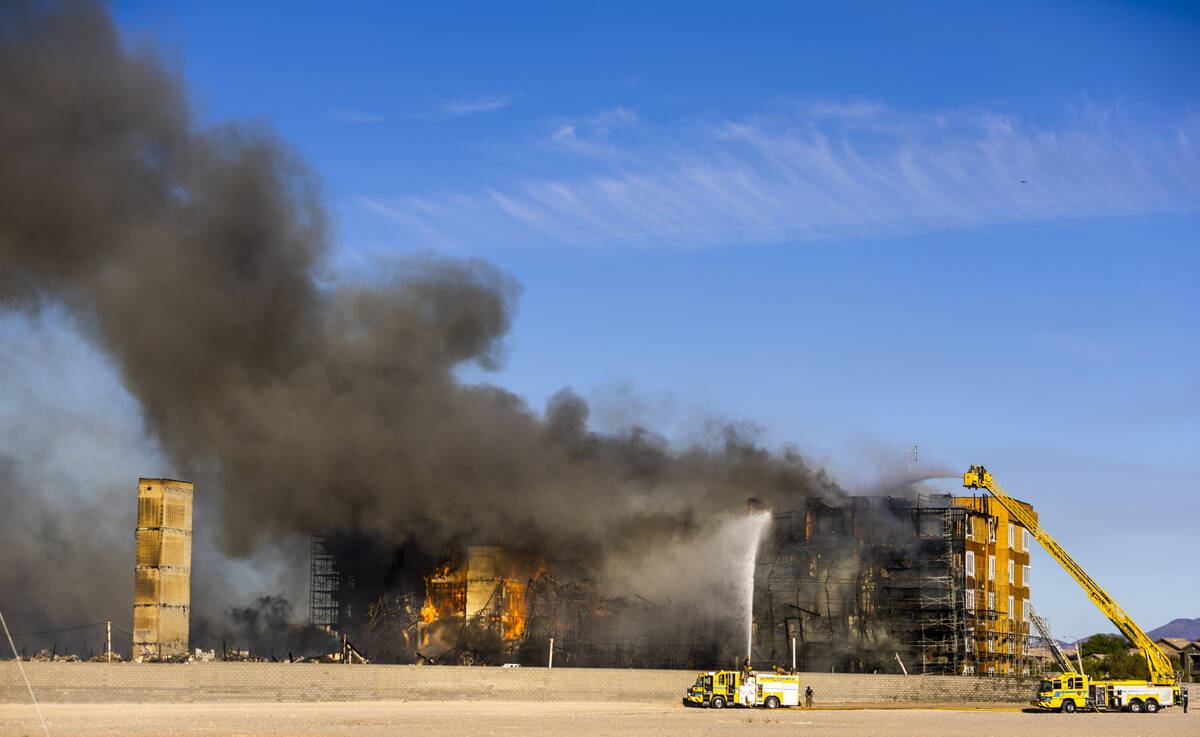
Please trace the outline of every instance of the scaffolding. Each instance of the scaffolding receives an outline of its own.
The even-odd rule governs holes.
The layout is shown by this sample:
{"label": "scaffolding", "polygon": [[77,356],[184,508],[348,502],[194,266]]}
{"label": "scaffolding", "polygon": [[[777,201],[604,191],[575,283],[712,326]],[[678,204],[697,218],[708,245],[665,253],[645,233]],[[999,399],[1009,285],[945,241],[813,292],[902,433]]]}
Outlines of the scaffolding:
{"label": "scaffolding", "polygon": [[963,578],[962,548],[967,510],[951,505],[949,497],[919,495],[910,514],[920,542],[917,563],[917,607],[914,645],[920,654],[920,673],[961,674],[966,654],[966,614],[962,587],[958,584]]}
{"label": "scaffolding", "polygon": [[336,632],[341,630],[345,623],[342,616],[343,591],[346,585],[353,583],[353,576],[343,577],[339,563],[340,557],[332,541],[346,534],[346,531],[334,528],[323,528],[312,531],[310,545],[309,611],[309,623]]}

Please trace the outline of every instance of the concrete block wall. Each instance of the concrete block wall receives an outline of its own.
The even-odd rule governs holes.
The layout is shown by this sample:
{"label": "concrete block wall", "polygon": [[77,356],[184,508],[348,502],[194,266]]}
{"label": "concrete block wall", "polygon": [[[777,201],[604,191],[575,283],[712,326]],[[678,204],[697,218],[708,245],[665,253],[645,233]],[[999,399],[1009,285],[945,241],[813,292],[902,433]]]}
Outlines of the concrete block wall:
{"label": "concrete block wall", "polygon": [[[260,663],[122,664],[23,662],[23,667],[39,700],[59,703],[146,702],[346,701],[355,700],[620,701],[651,703],[678,703],[687,687],[694,681],[697,672],[623,669],[528,668]],[[1028,702],[1034,687],[1033,681],[960,677],[813,673],[801,675],[802,687],[812,685],[818,703],[971,702]],[[29,700],[15,660],[0,661],[0,703],[18,703]]]}

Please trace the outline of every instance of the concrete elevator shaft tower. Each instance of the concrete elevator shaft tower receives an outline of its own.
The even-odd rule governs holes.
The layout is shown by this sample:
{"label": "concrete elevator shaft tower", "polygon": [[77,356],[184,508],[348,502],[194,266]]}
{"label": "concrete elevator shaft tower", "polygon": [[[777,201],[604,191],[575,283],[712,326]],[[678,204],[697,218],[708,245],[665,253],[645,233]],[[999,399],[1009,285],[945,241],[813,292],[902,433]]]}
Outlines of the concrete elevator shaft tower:
{"label": "concrete elevator shaft tower", "polygon": [[175,480],[141,478],[138,483],[138,517],[136,535],[136,554],[134,599],[133,656],[154,660],[189,653],[190,577],[192,531],[193,483]]}

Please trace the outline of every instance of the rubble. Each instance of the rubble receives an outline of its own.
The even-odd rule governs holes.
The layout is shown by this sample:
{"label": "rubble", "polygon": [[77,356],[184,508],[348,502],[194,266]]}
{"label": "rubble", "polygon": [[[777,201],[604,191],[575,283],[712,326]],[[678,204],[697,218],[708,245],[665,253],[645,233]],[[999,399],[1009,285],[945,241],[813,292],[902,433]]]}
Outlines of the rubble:
{"label": "rubble", "polygon": [[58,654],[52,651],[42,650],[32,655],[22,655],[20,659],[28,662],[145,663],[177,663],[240,662],[257,663],[270,662],[332,664],[370,664],[370,660],[364,657],[347,640],[342,651],[298,657],[289,652],[283,657],[265,656],[246,649],[224,649],[219,655],[216,649],[205,650],[197,648],[191,653],[184,653],[158,658],[140,655],[127,662],[118,652],[96,654],[88,659],[72,654]]}

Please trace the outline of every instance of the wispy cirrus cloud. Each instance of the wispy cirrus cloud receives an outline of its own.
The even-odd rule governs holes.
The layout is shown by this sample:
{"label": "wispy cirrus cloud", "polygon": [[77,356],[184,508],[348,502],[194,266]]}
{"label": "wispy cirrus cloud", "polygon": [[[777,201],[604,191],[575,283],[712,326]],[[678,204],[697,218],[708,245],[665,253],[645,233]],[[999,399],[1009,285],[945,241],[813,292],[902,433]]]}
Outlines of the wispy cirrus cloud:
{"label": "wispy cirrus cloud", "polygon": [[479,98],[455,101],[447,103],[443,109],[445,114],[453,116],[469,115],[492,112],[512,105],[515,99],[510,95],[492,95]]}
{"label": "wispy cirrus cloud", "polygon": [[886,112],[886,107],[880,103],[861,99],[855,99],[848,101],[824,101],[810,103],[802,107],[805,114],[814,117],[835,117],[864,120],[881,115]]}
{"label": "wispy cirrus cloud", "polygon": [[616,141],[602,121],[636,122],[632,111],[563,123],[550,133],[545,176],[421,196],[361,197],[374,211],[394,221],[411,241],[483,243],[545,241],[568,243],[622,242],[675,245],[803,240],[841,234],[923,230],[976,224],[1200,209],[1200,117],[1192,116],[1169,123],[1120,122],[1108,111],[1091,110],[1068,126],[1037,126],[1005,112],[975,111],[914,116],[902,114],[873,101],[819,104],[786,119],[733,120],[673,129],[638,127],[637,136]]}
{"label": "wispy cirrus cloud", "polygon": [[618,105],[581,118],[560,119],[552,124],[552,130],[546,142],[551,146],[563,151],[592,157],[613,162],[626,159],[627,147],[612,143],[612,133],[616,130],[628,130],[639,125],[641,121],[635,110]]}
{"label": "wispy cirrus cloud", "polygon": [[332,110],[326,113],[326,119],[340,122],[362,124],[372,124],[381,122],[385,119],[382,115],[356,110],[339,109],[337,110]]}

